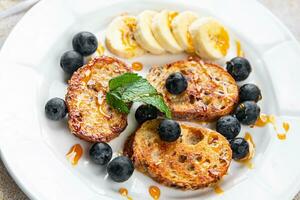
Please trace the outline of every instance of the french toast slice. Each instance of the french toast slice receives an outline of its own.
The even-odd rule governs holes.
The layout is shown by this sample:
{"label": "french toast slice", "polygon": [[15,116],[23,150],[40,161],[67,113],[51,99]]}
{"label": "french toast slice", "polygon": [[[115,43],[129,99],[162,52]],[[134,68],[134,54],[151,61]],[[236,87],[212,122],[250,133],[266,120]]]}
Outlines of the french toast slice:
{"label": "french toast slice", "polygon": [[[181,120],[190,120],[211,121],[228,114],[231,113],[239,99],[238,92],[238,87],[235,81],[229,73],[219,65],[210,63],[206,63],[199,59],[193,58],[191,59],[178,61],[173,63],[162,66],[155,66],[151,68],[147,78],[148,80],[157,90],[161,94],[172,113],[173,118]],[[188,82],[188,87],[184,92],[178,95],[174,95],[168,92],[165,86],[166,80],[170,74],[175,72],[181,72],[186,78]]]}
{"label": "french toast slice", "polygon": [[127,115],[110,108],[105,99],[106,93],[109,89],[108,84],[110,79],[114,77],[130,71],[130,69],[121,61],[115,58],[103,56],[90,61],[87,65],[80,68],[74,73],[69,81],[69,84],[66,97],[65,97],[69,115],[68,122],[71,132],[76,136],[86,141],[93,142],[107,142],[118,136],[127,126]]}
{"label": "french toast slice", "polygon": [[136,168],[158,182],[168,186],[179,188],[185,190],[193,190],[210,186],[217,182],[219,180],[226,174],[232,158],[232,152],[229,143],[225,137],[215,131],[196,125],[180,122],[181,132],[181,137],[174,142],[165,142],[160,139],[158,132],[158,128],[161,118],[144,122],[141,126],[133,135],[131,135],[125,144],[123,153],[132,159]]}

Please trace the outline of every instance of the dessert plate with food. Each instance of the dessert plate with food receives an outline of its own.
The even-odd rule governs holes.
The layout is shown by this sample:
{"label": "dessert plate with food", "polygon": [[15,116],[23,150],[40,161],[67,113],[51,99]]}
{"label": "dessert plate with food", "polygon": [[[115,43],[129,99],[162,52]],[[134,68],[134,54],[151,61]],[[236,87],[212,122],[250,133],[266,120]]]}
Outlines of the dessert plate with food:
{"label": "dessert plate with food", "polygon": [[300,126],[299,85],[297,80],[300,48],[298,43],[288,30],[267,10],[256,1],[215,0],[191,1],[127,0],[104,1],[100,0],[44,0],[31,9],[14,29],[0,52],[1,72],[0,77],[2,96],[0,100],[1,114],[0,150],[2,160],[17,183],[31,199],[162,199],[254,199],[277,200],[291,199],[300,189],[299,134]]}

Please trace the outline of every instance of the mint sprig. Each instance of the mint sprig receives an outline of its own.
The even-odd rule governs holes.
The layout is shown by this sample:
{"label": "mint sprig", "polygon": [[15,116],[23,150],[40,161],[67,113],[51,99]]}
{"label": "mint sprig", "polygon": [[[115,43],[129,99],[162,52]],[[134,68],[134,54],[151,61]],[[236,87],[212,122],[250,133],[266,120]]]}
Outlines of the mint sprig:
{"label": "mint sprig", "polygon": [[139,102],[152,105],[153,106],[166,115],[167,118],[171,118],[171,113],[168,107],[165,103],[161,95],[157,91],[147,80],[135,73],[126,73],[114,78],[109,81],[109,91],[106,95],[106,101],[112,108],[116,109],[120,112],[129,114],[129,106],[133,102]]}

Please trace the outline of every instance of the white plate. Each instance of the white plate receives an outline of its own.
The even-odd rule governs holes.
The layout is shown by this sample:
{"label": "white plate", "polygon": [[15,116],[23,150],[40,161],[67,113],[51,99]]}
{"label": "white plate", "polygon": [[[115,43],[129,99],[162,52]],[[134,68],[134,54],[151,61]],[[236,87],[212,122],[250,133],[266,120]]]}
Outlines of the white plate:
{"label": "white plate", "polygon": [[[0,104],[0,122],[1,126],[0,141],[1,157],[13,177],[31,199],[124,199],[118,192],[119,187],[126,187],[132,199],[151,199],[147,189],[151,185],[159,185],[162,193],[161,199],[249,199],[280,200],[291,199],[300,188],[300,142],[300,105],[300,86],[299,82],[300,48],[294,37],[274,16],[256,1],[232,0],[116,0],[110,1],[106,0],[44,0],[31,9],[13,30],[2,49],[0,56],[0,89],[1,93]],[[161,186],[142,174],[136,171],[129,181],[120,184],[114,183],[107,178],[104,168],[96,166],[89,161],[86,151],[76,167],[71,166],[65,155],[71,146],[76,143],[83,144],[85,151],[89,145],[70,134],[65,121],[55,122],[47,120],[44,115],[44,104],[52,97],[64,97],[66,90],[65,76],[59,65],[59,59],[63,52],[70,49],[72,36],[79,31],[86,30],[96,33],[101,40],[103,32],[113,17],[124,12],[135,14],[145,9],[161,10],[165,8],[180,10],[193,10],[203,16],[207,15],[216,17],[232,30],[232,36],[239,39],[253,67],[253,72],[246,82],[254,82],[262,88],[263,100],[259,103],[263,113],[274,114],[279,125],[284,121],[290,122],[291,128],[285,141],[280,141],[271,126],[251,129],[243,127],[241,137],[247,130],[251,133],[256,144],[256,155],[253,161],[255,169],[251,170],[243,165],[233,162],[227,175],[221,185],[225,192],[221,195],[214,194],[213,190],[185,192]],[[135,59],[144,62],[147,71],[152,64],[166,63],[183,55],[168,56],[146,56]],[[136,125],[133,115],[130,114],[128,127],[122,135],[111,143],[115,152],[122,148],[124,140],[132,131]]]}

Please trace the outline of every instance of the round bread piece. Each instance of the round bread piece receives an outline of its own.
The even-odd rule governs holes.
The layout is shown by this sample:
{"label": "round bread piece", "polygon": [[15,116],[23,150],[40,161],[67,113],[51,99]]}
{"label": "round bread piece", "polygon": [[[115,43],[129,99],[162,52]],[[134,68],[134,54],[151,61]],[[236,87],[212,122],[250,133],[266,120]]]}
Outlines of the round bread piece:
{"label": "round bread piece", "polygon": [[181,135],[179,139],[174,142],[165,142],[160,139],[158,132],[158,126],[161,121],[160,118],[143,123],[133,136],[131,136],[125,145],[124,150],[125,155],[131,157],[137,169],[149,176],[158,182],[168,186],[174,187],[186,190],[193,190],[210,186],[212,185],[222,178],[226,173],[230,164],[232,156],[232,152],[228,141],[220,134],[210,129],[195,125],[180,122],[181,130]]}
{"label": "round bread piece", "polygon": [[103,56],[104,57],[96,58],[86,65],[78,69],[73,75],[70,80],[66,97],[66,102],[69,114],[68,124],[70,129],[73,134],[86,141],[93,142],[107,142],[118,136],[127,126],[127,115],[110,108],[107,103],[105,97],[106,97],[106,93],[109,89],[108,84],[109,80],[114,77],[130,71],[124,63],[115,58]]}
{"label": "round bread piece", "polygon": [[[206,63],[199,59],[192,59],[179,61],[163,66],[156,66],[152,67],[147,77],[148,81],[156,88],[158,92],[162,94],[166,103],[171,110],[173,118],[181,120],[193,120],[210,121],[218,119],[220,117],[231,113],[238,101],[238,87],[235,81],[229,73],[220,66],[216,64]],[[179,95],[174,95],[168,92],[165,86],[166,80],[170,74],[175,72],[181,72],[186,78],[188,82],[188,86],[186,90]]]}

